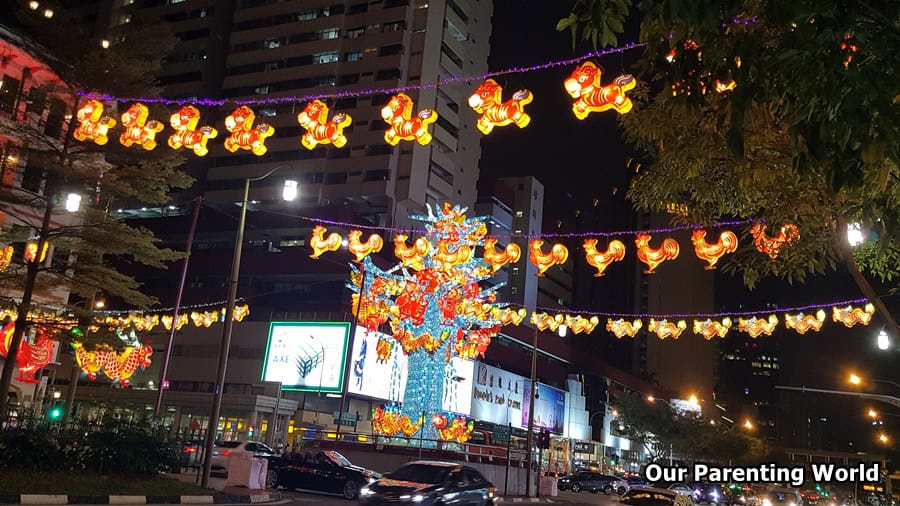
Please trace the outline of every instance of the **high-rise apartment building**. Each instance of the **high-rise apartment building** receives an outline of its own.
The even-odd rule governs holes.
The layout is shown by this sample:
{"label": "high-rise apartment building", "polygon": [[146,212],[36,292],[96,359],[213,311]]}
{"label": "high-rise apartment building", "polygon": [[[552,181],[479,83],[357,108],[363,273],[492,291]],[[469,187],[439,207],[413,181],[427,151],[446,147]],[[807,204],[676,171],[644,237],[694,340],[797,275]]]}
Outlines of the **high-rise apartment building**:
{"label": "high-rise apartment building", "polygon": [[[280,165],[289,165],[251,188],[251,202],[263,206],[278,199],[278,190],[286,178],[300,181],[300,206],[346,206],[377,224],[412,225],[407,215],[423,213],[426,204],[438,205],[446,201],[468,206],[475,205],[481,134],[474,127],[475,114],[466,102],[477,83],[458,82],[434,87],[427,84],[486,72],[493,2],[486,0],[177,0],[107,0],[80,4],[86,21],[94,24],[99,35],[110,26],[144,20],[163,20],[181,39],[158,76],[168,98],[215,97],[274,102],[252,104],[258,122],[273,125],[276,134],[267,140],[268,153],[258,157],[246,151],[230,153],[222,146],[223,120],[236,105],[201,108],[202,124],[214,125],[220,132],[205,160],[191,160],[200,167],[201,185],[208,202],[239,202],[244,178],[259,176]],[[426,145],[402,140],[395,148],[384,142],[387,125],[380,114],[393,92],[367,92],[403,89],[415,102],[413,114],[423,109],[433,109],[439,117],[430,128],[434,138]],[[344,131],[348,139],[345,147],[321,146],[308,150],[299,141],[305,130],[298,124],[298,115],[313,96],[321,97],[332,113],[346,113],[353,121]],[[172,111],[159,111],[156,115],[166,117]]]}

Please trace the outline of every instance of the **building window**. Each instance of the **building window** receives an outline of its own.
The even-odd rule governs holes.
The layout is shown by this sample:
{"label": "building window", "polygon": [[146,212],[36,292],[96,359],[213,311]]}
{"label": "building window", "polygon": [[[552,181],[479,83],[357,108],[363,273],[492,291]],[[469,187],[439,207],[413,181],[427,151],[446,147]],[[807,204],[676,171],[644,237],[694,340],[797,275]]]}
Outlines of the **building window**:
{"label": "building window", "polygon": [[277,48],[281,46],[282,44],[282,39],[280,38],[272,38],[274,39],[269,39],[265,40],[263,44],[264,48]]}
{"label": "building window", "polygon": [[431,166],[431,172],[450,185],[454,185],[454,179],[452,173],[434,161],[432,159]]}
{"label": "building window", "polygon": [[448,33],[456,40],[461,42],[468,39],[467,35],[465,34],[451,22],[447,19],[445,19],[445,28]]}
{"label": "building window", "polygon": [[515,216],[518,218],[522,218],[523,216],[523,211],[516,211]]}
{"label": "building window", "polygon": [[438,118],[436,121],[437,124],[451,135],[454,139],[458,139],[458,128],[450,123],[449,121],[442,116],[438,116]]}
{"label": "building window", "polygon": [[360,61],[363,57],[363,51],[359,50],[357,51],[348,52],[345,54],[345,58],[347,62],[351,62]]}
{"label": "building window", "polygon": [[447,43],[442,43],[441,49],[442,53],[450,59],[457,67],[462,68],[463,66],[463,60],[454,50],[445,44]]}
{"label": "building window", "polygon": [[347,30],[346,35],[347,38],[358,38],[363,36],[365,32],[365,28],[363,27],[357,27],[359,28],[355,28]]}
{"label": "building window", "polygon": [[339,59],[338,52],[334,51],[326,52],[318,53],[314,54],[312,60],[313,64],[324,64],[337,62]]}
{"label": "building window", "polygon": [[359,14],[367,12],[368,8],[368,2],[362,3],[350,6],[348,10],[349,15]]}
{"label": "building window", "polygon": [[400,20],[398,21],[391,22],[383,24],[383,32],[389,32],[400,31],[405,30],[406,24],[404,20]]}
{"label": "building window", "polygon": [[335,39],[339,37],[340,33],[340,28],[328,28],[330,29],[321,30],[319,33],[319,39],[324,40]]}
{"label": "building window", "polygon": [[518,267],[513,267],[512,271],[512,275],[515,276],[517,276],[519,273],[520,268]]}
{"label": "building window", "polygon": [[465,23],[467,23],[469,18],[463,10],[452,0],[447,0],[447,7],[451,10]]}
{"label": "building window", "polygon": [[458,114],[459,110],[458,104],[450,97],[446,93],[439,89],[438,88],[437,94],[438,98],[442,100],[449,109]]}
{"label": "building window", "polygon": [[510,293],[513,295],[517,295],[518,293],[518,287],[513,286],[512,288],[511,286]]}

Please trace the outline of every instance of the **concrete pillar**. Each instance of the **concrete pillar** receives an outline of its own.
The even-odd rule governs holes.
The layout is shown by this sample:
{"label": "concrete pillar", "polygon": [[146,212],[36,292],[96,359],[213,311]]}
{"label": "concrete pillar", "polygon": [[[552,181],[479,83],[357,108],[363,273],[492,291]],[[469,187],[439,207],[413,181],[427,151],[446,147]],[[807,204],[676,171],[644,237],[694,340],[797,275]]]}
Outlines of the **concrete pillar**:
{"label": "concrete pillar", "polygon": [[277,430],[277,425],[278,417],[276,413],[273,413],[267,417],[268,421],[268,427],[265,438],[265,443],[270,446],[274,445],[274,441]]}

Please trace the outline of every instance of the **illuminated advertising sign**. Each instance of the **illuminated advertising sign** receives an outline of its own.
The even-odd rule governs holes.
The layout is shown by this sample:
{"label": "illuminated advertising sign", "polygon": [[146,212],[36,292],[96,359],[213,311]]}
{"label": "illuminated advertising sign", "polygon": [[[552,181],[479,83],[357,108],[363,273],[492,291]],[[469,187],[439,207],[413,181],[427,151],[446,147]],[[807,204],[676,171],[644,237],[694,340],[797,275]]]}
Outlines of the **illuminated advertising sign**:
{"label": "illuminated advertising sign", "polygon": [[517,428],[525,428],[522,424],[522,415],[523,399],[527,392],[524,377],[481,363],[475,363],[475,379],[472,390],[471,417],[477,420],[490,422],[500,425],[510,424]]}
{"label": "illuminated advertising sign", "polygon": [[271,322],[270,327],[266,355],[263,366],[262,380],[269,382],[281,382],[284,390],[324,392],[329,393],[340,393],[342,389],[345,358],[350,328],[350,324],[345,322]]}
{"label": "illuminated advertising sign", "polygon": [[[565,392],[543,384],[538,383],[535,403],[536,407],[534,415],[534,426],[539,428],[546,429],[552,432],[561,434],[565,425]],[[530,395],[525,394],[524,398],[522,414],[522,424],[527,427],[529,415],[529,405]],[[525,380],[525,385],[526,393],[531,387],[530,380]]]}
{"label": "illuminated advertising sign", "polygon": [[[351,370],[347,393],[371,398],[403,403],[408,374],[408,357],[399,345],[395,344],[386,360],[378,361],[376,354],[376,348],[379,338],[391,338],[379,332],[368,332],[365,328],[357,327],[351,350]],[[471,393],[475,362],[454,357],[446,365],[444,378],[442,406],[443,410],[468,416],[471,412],[472,400]]]}

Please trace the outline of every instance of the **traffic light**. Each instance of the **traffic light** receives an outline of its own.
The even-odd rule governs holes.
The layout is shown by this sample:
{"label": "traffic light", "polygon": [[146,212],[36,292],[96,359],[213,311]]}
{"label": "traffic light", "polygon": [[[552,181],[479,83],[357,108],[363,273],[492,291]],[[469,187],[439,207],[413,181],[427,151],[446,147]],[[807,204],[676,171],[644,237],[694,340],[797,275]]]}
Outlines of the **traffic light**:
{"label": "traffic light", "polygon": [[550,448],[550,434],[546,431],[541,431],[539,438],[539,447],[546,450]]}
{"label": "traffic light", "polygon": [[619,458],[618,455],[611,455],[609,461],[610,465],[616,466],[617,465],[618,465]]}
{"label": "traffic light", "polygon": [[254,433],[254,426],[250,425],[248,428],[247,433],[248,431],[248,437],[253,437]]}
{"label": "traffic light", "polygon": [[61,420],[63,416],[64,412],[63,408],[59,405],[53,405],[50,409],[47,414],[48,420],[52,422],[57,422]]}

